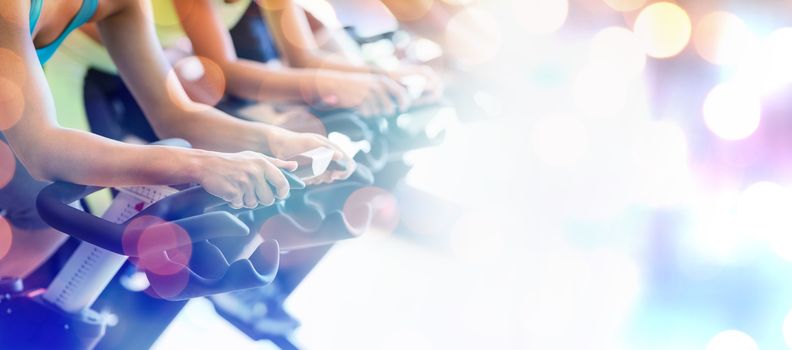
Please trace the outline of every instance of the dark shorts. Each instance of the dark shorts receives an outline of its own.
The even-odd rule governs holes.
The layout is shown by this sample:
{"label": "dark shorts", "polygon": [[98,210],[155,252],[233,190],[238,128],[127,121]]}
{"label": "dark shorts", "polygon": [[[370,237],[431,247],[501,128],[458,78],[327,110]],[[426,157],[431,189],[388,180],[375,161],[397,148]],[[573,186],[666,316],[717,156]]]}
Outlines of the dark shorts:
{"label": "dark shorts", "polygon": [[[38,193],[49,183],[35,180],[28,172],[18,159],[15,158],[16,164],[14,176],[8,184],[0,189],[0,210],[9,223],[18,228],[30,230],[31,229],[40,229],[49,226],[39,217],[36,207],[36,198]],[[0,140],[6,142],[5,138],[0,132]]]}

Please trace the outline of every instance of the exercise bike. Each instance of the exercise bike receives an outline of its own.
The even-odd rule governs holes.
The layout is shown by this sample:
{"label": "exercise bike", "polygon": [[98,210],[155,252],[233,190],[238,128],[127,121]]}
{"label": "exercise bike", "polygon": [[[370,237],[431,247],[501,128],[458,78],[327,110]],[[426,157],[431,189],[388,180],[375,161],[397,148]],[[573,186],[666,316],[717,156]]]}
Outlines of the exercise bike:
{"label": "exercise bike", "polygon": [[[19,279],[0,279],[0,344],[9,349],[97,349],[108,330],[109,315],[97,312],[94,304],[128,259],[144,273],[147,287],[136,295],[167,304],[177,313],[188,299],[243,289],[266,286],[273,282],[279,269],[282,253],[325,245],[338,240],[355,237],[365,231],[367,223],[355,227],[346,220],[343,213],[334,209],[336,204],[301,200],[297,207],[313,207],[317,225],[303,232],[311,237],[303,237],[283,232],[271,232],[270,237],[258,234],[259,225],[279,215],[289,218],[285,203],[256,210],[234,210],[198,186],[150,186],[119,189],[111,206],[101,218],[80,210],[75,203],[100,189],[65,183],[55,183],[42,190],[37,201],[40,216],[51,226],[82,241],[77,249],[46,289],[27,291]],[[123,332],[126,336],[125,348],[144,348],[152,345],[139,342],[135,333]],[[293,189],[304,189],[304,184],[290,173],[284,172]],[[116,317],[124,322],[125,313],[116,313]],[[350,189],[355,186],[347,183],[339,185]],[[112,300],[120,304],[130,300]],[[119,284],[113,283],[109,289],[117,288]],[[326,187],[323,192],[334,192]]]}

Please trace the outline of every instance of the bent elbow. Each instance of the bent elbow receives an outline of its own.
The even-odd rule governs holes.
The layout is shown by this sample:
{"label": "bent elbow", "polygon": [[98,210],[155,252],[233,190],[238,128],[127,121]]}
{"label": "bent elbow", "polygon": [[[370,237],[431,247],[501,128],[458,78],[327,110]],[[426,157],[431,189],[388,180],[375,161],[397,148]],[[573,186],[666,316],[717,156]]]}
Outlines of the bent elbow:
{"label": "bent elbow", "polygon": [[33,179],[44,182],[49,182],[57,180],[57,175],[53,173],[52,169],[48,166],[49,162],[34,154],[29,154],[27,155],[19,155],[19,160]]}

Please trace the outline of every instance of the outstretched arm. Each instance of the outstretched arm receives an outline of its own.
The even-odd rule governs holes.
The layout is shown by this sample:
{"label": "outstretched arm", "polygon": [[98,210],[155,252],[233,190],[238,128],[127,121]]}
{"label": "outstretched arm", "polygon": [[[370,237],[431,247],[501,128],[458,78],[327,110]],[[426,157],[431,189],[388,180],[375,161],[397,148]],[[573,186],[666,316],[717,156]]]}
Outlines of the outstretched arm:
{"label": "outstretched arm", "polygon": [[17,155],[33,176],[47,180],[62,180],[80,183],[107,186],[142,184],[170,184],[194,181],[190,172],[174,171],[180,167],[191,170],[190,158],[178,155],[190,151],[161,147],[154,147],[145,150],[140,146],[134,146],[112,141],[87,133],[59,128],[56,123],[52,99],[34,48],[29,31],[28,15],[29,3],[13,1],[4,4],[0,9],[0,59],[3,63],[0,68],[0,128]]}
{"label": "outstretched arm", "polygon": [[273,128],[265,125],[251,123],[234,118],[211,107],[191,101],[180,84],[170,65],[165,58],[155,34],[148,1],[122,0],[124,4],[118,8],[118,12],[97,23],[102,40],[115,62],[121,76],[142,108],[158,136],[162,138],[179,137],[186,139],[198,148],[231,152],[250,150],[266,153],[271,153],[268,141],[272,136]]}
{"label": "outstretched arm", "polygon": [[393,82],[374,75],[341,72],[324,69],[273,67],[262,63],[238,58],[228,31],[219,16],[218,4],[211,0],[174,0],[173,4],[180,18],[181,23],[191,42],[196,55],[207,58],[220,67],[224,75],[228,90],[232,94],[246,99],[270,102],[275,101],[303,101],[309,104],[325,104],[333,107],[357,109],[363,116],[394,114],[397,106],[391,99],[389,90],[400,90],[399,86]]}
{"label": "outstretched arm", "polygon": [[[128,0],[116,0],[120,10],[97,23],[102,39],[116,64],[123,79],[142,108],[159,137],[177,137],[186,139],[198,148],[216,151],[231,152],[253,151],[270,154],[278,158],[285,159],[318,147],[326,147],[336,150],[335,159],[347,158],[340,149],[322,136],[292,133],[286,130],[261,123],[250,122],[235,118],[209,106],[191,101],[184,90],[166,59],[156,38],[148,1]],[[337,174],[336,178],[345,178],[352,174]]]}
{"label": "outstretched arm", "polygon": [[[0,128],[17,156],[33,176],[42,180],[60,180],[82,184],[113,187],[133,185],[162,185],[197,182],[209,192],[230,202],[237,207],[272,203],[274,195],[283,198],[288,194],[289,186],[278,167],[294,169],[295,163],[276,160],[254,152],[245,152],[232,154],[157,146],[144,146],[125,144],[88,133],[58,127],[52,100],[28,30],[28,4],[14,1],[0,7],[0,54],[3,63],[0,67]],[[269,182],[275,187],[275,192],[270,189]],[[125,28],[133,32],[136,28]]]}
{"label": "outstretched arm", "polygon": [[219,15],[219,10],[215,1],[209,0],[176,0],[172,2],[180,19],[180,23],[192,44],[195,54],[209,59],[221,68],[226,79],[228,91],[237,96],[252,100],[267,101],[290,102],[307,100],[311,104],[314,98],[311,88],[312,80],[319,72],[312,69],[293,69],[282,67],[274,68],[258,62],[241,59],[237,57],[229,32]]}

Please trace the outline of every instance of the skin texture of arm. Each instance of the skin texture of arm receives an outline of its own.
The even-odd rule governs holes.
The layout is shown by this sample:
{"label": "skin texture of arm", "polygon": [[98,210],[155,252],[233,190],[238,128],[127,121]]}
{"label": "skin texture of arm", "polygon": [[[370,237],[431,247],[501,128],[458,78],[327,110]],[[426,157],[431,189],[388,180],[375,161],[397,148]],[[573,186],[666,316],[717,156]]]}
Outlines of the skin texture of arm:
{"label": "skin texture of arm", "polygon": [[58,128],[54,119],[55,113],[49,91],[30,36],[28,18],[29,5],[25,2],[15,2],[5,3],[0,10],[0,49],[9,59],[10,64],[0,71],[0,95],[12,103],[0,103],[0,127],[17,155],[34,177],[46,180],[61,180],[103,186],[146,184],[169,184],[189,182],[195,180],[189,171],[176,171],[175,168],[190,169],[194,167],[187,158],[178,155],[190,151],[161,147],[144,148],[111,141],[88,133]]}
{"label": "skin texture of arm", "polygon": [[[272,204],[274,195],[282,199],[288,194],[289,186],[279,168],[295,169],[296,163],[277,160],[256,152],[223,153],[156,146],[135,146],[114,141],[91,134],[57,127],[52,100],[28,30],[28,4],[14,2],[0,8],[0,51],[10,63],[0,72],[0,100],[11,102],[0,104],[0,127],[18,157],[33,176],[43,180],[60,180],[83,184],[113,187],[133,185],[162,185],[195,182],[200,183],[209,192],[230,202],[235,207],[253,207],[259,204]],[[101,3],[97,16],[101,26],[123,33],[146,32],[140,29],[149,23],[137,0],[115,0]],[[127,73],[146,70],[127,61],[118,63],[132,66]],[[146,50],[146,46],[128,45],[132,51],[125,54],[134,55],[136,49]],[[115,39],[135,40],[138,38],[120,36]],[[275,195],[268,184],[274,185]]]}
{"label": "skin texture of arm", "polygon": [[[29,14],[29,1],[9,1],[0,6],[0,101],[0,130],[17,156],[32,176],[42,180],[62,180],[82,184],[113,187],[133,185],[162,185],[198,182],[209,192],[228,201],[235,207],[253,207],[259,204],[272,205],[275,196],[282,199],[288,194],[289,186],[278,167],[292,169],[296,168],[296,163],[279,161],[254,152],[227,154],[197,150],[152,146],[140,146],[121,143],[83,132],[61,128],[56,124],[52,97],[43,74],[30,33]],[[64,235],[49,228],[30,230],[13,227],[14,243],[9,251],[0,258],[0,276],[25,277],[50,256],[65,239]],[[44,33],[38,39],[47,44],[62,18],[62,10],[79,2],[49,2],[37,30]],[[139,22],[124,22],[124,18],[129,12],[129,4],[136,0],[113,0],[101,2],[96,18],[120,20],[119,24],[134,25]],[[114,29],[129,32],[138,28],[122,26]],[[275,186],[276,194],[272,193],[269,183]]]}
{"label": "skin texture of arm", "polygon": [[[162,52],[154,32],[147,1],[126,1],[127,9],[121,13],[115,14],[97,23],[102,40],[115,62],[121,76],[142,108],[158,136],[162,138],[177,137],[184,138],[198,148],[227,152],[236,152],[250,150],[266,153],[271,153],[268,140],[273,137],[274,128],[261,124],[246,122],[232,117],[208,106],[196,103],[190,100],[179,83],[177,78]],[[121,30],[121,28],[138,28],[135,30]]]}
{"label": "skin texture of arm", "polygon": [[[175,137],[184,138],[197,148],[226,152],[254,151],[269,154],[277,158],[285,159],[318,147],[327,147],[336,150],[335,160],[346,159],[353,164],[339,149],[323,136],[297,133],[265,124],[241,120],[206,105],[194,102],[188,97],[166,59],[156,38],[148,1],[128,0],[119,0],[127,3],[125,11],[111,16],[97,23],[101,38],[117,66],[121,76],[142,108],[158,136],[162,138]],[[350,173],[333,173],[333,180],[350,177]]]}
{"label": "skin texture of arm", "polygon": [[[218,65],[222,71],[229,93],[243,98],[265,102],[304,102],[312,105],[321,104],[337,108],[356,109],[364,115],[394,114],[396,106],[389,97],[387,81],[383,83],[381,78],[373,75],[334,71],[325,69],[274,67],[258,62],[240,59],[236,55],[230,35],[224,24],[218,15],[217,2],[212,0],[174,0],[173,4],[184,30],[191,42],[195,54]],[[210,90],[217,87],[208,86]]]}
{"label": "skin texture of arm", "polygon": [[227,83],[228,92],[240,97],[253,100],[272,102],[291,102],[307,100],[309,104],[316,98],[310,88],[311,81],[318,71],[311,69],[292,69],[283,67],[275,68],[256,62],[237,58],[229,32],[219,17],[212,0],[174,0],[173,4],[179,16],[181,25],[191,42],[196,55],[210,59],[221,68],[225,76]]}

